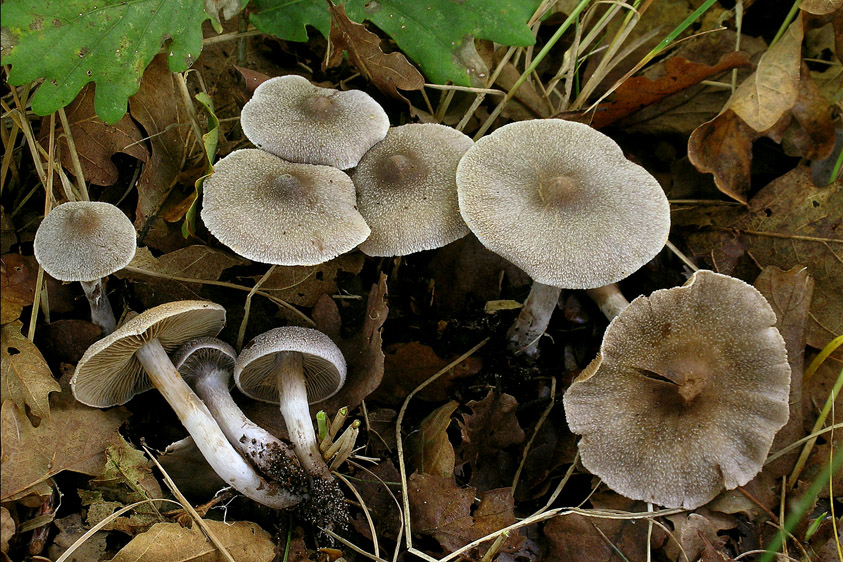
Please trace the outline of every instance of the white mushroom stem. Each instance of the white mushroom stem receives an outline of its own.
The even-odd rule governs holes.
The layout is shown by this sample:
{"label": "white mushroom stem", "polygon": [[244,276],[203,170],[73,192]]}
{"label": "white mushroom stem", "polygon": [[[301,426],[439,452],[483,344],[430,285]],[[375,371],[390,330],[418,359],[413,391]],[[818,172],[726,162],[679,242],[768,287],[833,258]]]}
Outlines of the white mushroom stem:
{"label": "white mushroom stem", "polygon": [[561,289],[534,281],[530,292],[518,317],[508,332],[509,346],[510,350],[517,353],[522,352],[530,357],[538,353],[538,341],[546,329],[560,297]]}
{"label": "white mushroom stem", "polygon": [[245,459],[233,448],[205,405],[181,377],[169,358],[157,337],[136,351],[135,355],[144,368],[152,383],[161,393],[173,409],[214,471],[228,484],[244,495],[264,505],[277,509],[290,507],[298,503],[299,499],[293,496],[287,491],[269,483],[262,479]]}
{"label": "white mushroom stem", "polygon": [[264,476],[270,476],[278,470],[275,464],[278,460],[286,460],[290,470],[301,469],[294,453],[287,444],[250,420],[233,400],[228,385],[229,375],[217,367],[209,366],[193,379],[193,385],[197,394],[206,405],[230,443],[248,458]]}
{"label": "white mushroom stem", "polygon": [[302,356],[301,352],[283,351],[275,354],[275,369],[278,382],[280,405],[280,410],[285,422],[290,440],[294,445],[296,453],[303,468],[309,475],[317,476],[329,481],[333,478],[320,452],[316,436],[310,416],[305,380],[303,373]]}
{"label": "white mushroom stem", "polygon": [[596,303],[601,311],[610,321],[620,314],[630,303],[624,296],[616,283],[593,289],[589,289],[587,293],[592,300]]}
{"label": "white mushroom stem", "polygon": [[103,335],[107,335],[113,332],[116,326],[116,320],[110,303],[104,290],[101,278],[93,281],[80,281],[89,303],[91,311],[91,321],[102,329]]}

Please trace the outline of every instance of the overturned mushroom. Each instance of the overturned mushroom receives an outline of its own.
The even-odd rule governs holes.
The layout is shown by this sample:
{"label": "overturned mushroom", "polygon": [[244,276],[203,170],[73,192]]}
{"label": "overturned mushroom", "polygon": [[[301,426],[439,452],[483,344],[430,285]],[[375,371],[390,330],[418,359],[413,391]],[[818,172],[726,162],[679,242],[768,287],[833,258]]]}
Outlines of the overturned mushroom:
{"label": "overturned mushroom", "polygon": [[78,201],[65,203],[56,207],[44,218],[36,232],[34,243],[34,251],[37,261],[49,275],[63,282],[80,282],[90,305],[92,322],[101,328],[105,335],[113,332],[116,322],[113,311],[102,284],[102,279],[126,266],[134,257],[136,250],[136,232],[131,222],[118,207],[102,202]]}
{"label": "overturned mushroom", "polygon": [[314,86],[305,78],[295,75],[274,77],[260,84],[242,110],[240,123],[247,138],[258,147],[291,162],[332,166],[344,170],[355,166],[368,149],[384,138],[389,127],[389,120],[383,108],[366,93],[358,90],[341,91]]}
{"label": "overturned mushroom", "polygon": [[237,354],[230,345],[214,337],[200,337],[184,343],[172,357],[173,364],[206,405],[231,444],[252,462],[262,475],[285,485],[293,490],[306,491],[307,480],[294,453],[289,446],[261,427],[249,420],[232,398],[229,389],[232,382],[232,374]]}
{"label": "overturned mushroom", "polygon": [[91,346],[79,361],[71,381],[72,392],[78,401],[89,406],[103,408],[127,403],[135,394],[154,388],[158,389],[173,409],[214,471],[228,484],[246,496],[264,505],[278,509],[290,507],[298,503],[301,498],[289,490],[261,478],[250,464],[233,448],[205,405],[182,379],[167,354],[186,341],[197,337],[217,335],[225,323],[225,309],[219,305],[203,301],[181,301],[163,304],[148,310],[127,321],[117,330]]}
{"label": "overturned mushroom", "polygon": [[760,471],[777,431],[787,422],[790,372],[784,341],[775,327],[776,315],[761,293],[743,281],[708,271],[699,271],[682,287],[656,291],[649,297],[638,297],[608,325],[599,355],[570,386],[563,399],[570,430],[583,436],[579,443],[582,464],[611,488],[628,497],[670,507],[695,508],[713,499],[724,486],[729,489],[745,484]]}

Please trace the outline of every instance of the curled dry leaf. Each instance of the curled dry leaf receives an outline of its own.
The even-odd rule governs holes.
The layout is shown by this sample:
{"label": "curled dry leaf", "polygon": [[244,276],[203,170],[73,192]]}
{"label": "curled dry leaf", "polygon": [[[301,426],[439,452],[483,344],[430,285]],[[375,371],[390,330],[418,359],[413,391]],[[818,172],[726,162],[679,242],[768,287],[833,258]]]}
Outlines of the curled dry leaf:
{"label": "curled dry leaf", "polygon": [[837,10],[843,9],[843,0],[803,0],[799,6],[801,10],[812,14],[819,15],[829,14]]}
{"label": "curled dry leaf", "polygon": [[33,259],[16,254],[4,254],[0,260],[0,324],[5,324],[18,319],[24,307],[33,304],[38,267]]}
{"label": "curled dry leaf", "polygon": [[835,130],[831,103],[822,95],[807,66],[803,61],[801,77],[799,95],[791,111],[793,118],[789,126],[784,132],[783,147],[787,154],[801,156],[810,160],[821,160],[831,155],[835,142]]}
{"label": "curled dry leaf", "polygon": [[246,87],[249,94],[253,94],[255,89],[262,83],[271,78],[270,76],[248,68],[238,66],[234,66],[241,74],[245,81]]}
{"label": "curled dry leaf", "polygon": [[16,532],[16,525],[14,520],[9,511],[6,507],[0,507],[0,551],[7,554],[9,546],[9,542],[14,536]]}
{"label": "curled dry leaf", "polygon": [[399,52],[385,54],[380,47],[380,38],[374,33],[367,30],[363,24],[355,23],[348,19],[344,4],[336,5],[327,0],[331,14],[331,26],[329,38],[329,53],[323,64],[323,69],[336,67],[341,63],[343,51],[347,51],[352,65],[367,79],[373,82],[378,89],[394,98],[406,100],[397,90],[421,90],[424,85],[424,79],[420,72]]}
{"label": "curled dry leaf", "polygon": [[[308,308],[313,307],[322,295],[333,295],[338,292],[337,283],[337,278],[339,274],[356,275],[361,271],[365,257],[361,252],[351,252],[315,266],[276,266],[270,275],[261,285],[260,289],[291,304]],[[256,277],[254,281],[258,281],[261,277]]]}
{"label": "curled dry leaf", "polygon": [[452,400],[433,411],[421,421],[418,431],[408,437],[407,442],[408,461],[410,466],[422,474],[428,474],[449,477],[453,476],[455,457],[454,449],[448,437],[447,430],[451,420],[451,416],[458,406],[458,402]]}
{"label": "curled dry leaf", "polygon": [[49,367],[35,344],[21,334],[21,322],[15,321],[2,326],[2,345],[0,349],[0,356],[2,377],[0,385],[0,396],[3,402],[10,400],[22,411],[26,407],[44,423],[50,416],[49,393],[61,391],[61,386],[53,377]]}

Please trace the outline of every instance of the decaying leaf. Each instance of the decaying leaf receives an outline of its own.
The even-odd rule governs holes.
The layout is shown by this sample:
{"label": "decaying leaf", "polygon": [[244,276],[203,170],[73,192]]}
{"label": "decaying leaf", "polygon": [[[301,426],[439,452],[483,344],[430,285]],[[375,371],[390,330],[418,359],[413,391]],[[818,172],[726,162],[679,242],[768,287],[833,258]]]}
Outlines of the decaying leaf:
{"label": "decaying leaf", "polygon": [[459,405],[457,401],[450,401],[434,410],[421,421],[417,432],[408,437],[407,444],[408,461],[410,466],[422,474],[428,474],[449,477],[453,476],[455,457],[454,449],[448,437],[447,429],[451,421],[451,416]]}
{"label": "decaying leaf", "polygon": [[[118,180],[119,172],[111,157],[117,153],[124,153],[142,162],[147,162],[150,157],[144,142],[144,135],[128,115],[124,115],[120,120],[113,124],[106,124],[97,117],[94,106],[94,84],[87,84],[66,109],[68,122],[85,180],[97,185],[106,186],[112,185]],[[58,128],[56,134],[61,163],[68,172],[76,174],[66,135]],[[49,128],[45,126],[42,130],[42,144],[46,145],[45,141]],[[42,123],[49,123],[46,119]]]}
{"label": "decaying leaf", "polygon": [[38,327],[35,341],[47,361],[55,363],[77,363],[89,346],[102,337],[102,331],[100,327],[87,320],[77,319],[63,319]]}
{"label": "decaying leaf", "polygon": [[380,47],[380,38],[374,33],[367,30],[363,24],[355,23],[348,19],[344,4],[336,5],[328,0],[331,14],[331,27],[329,37],[329,53],[323,64],[323,69],[336,67],[342,62],[343,51],[347,51],[352,65],[367,79],[371,81],[383,92],[395,98],[406,99],[397,90],[421,90],[424,86],[424,79],[420,72],[412,65],[402,53],[396,52],[385,54]]}
{"label": "decaying leaf", "polygon": [[[79,513],[74,513],[68,516],[54,520],[54,524],[58,532],[49,548],[49,555],[52,560],[56,560],[89,530]],[[67,562],[89,562],[103,559],[107,549],[106,542],[109,534],[103,531],[99,531],[89,536],[74,551]]]}
{"label": "decaying leaf", "polygon": [[[401,524],[399,505],[401,492],[399,483],[401,478],[391,459],[386,459],[369,468],[369,472],[361,472],[361,478],[355,485],[366,503],[375,525],[375,529],[379,537],[397,538]],[[371,531],[365,518],[362,514],[358,514],[351,523],[355,530],[371,540]],[[370,410],[370,420],[372,414]]]}
{"label": "decaying leaf", "polygon": [[462,441],[457,450],[459,473],[467,463],[471,468],[470,485],[482,490],[502,487],[511,484],[514,473],[517,468],[517,451],[511,450],[525,441],[525,435],[519,424],[515,414],[517,402],[513,396],[499,393],[492,389],[482,401],[472,401],[467,404],[472,410],[472,414],[465,414],[460,424]]}
{"label": "decaying leaf", "polygon": [[276,266],[270,275],[261,285],[261,290],[271,294],[291,304],[304,307],[313,307],[323,294],[332,295],[337,293],[337,276],[341,274],[356,275],[361,271],[364,261],[364,255],[359,252],[351,252],[315,266]]}
{"label": "decaying leaf", "polygon": [[7,554],[9,547],[9,543],[16,533],[16,524],[8,509],[4,507],[0,507],[0,551]]}
{"label": "decaying leaf", "polygon": [[22,411],[26,405],[35,416],[41,419],[43,424],[50,416],[49,393],[61,391],[61,386],[53,377],[49,367],[35,344],[21,334],[21,322],[16,321],[2,326],[2,345],[0,349],[2,365],[2,380],[0,386],[0,400],[4,401],[11,400]]}
{"label": "decaying leaf", "polygon": [[664,548],[669,560],[682,560],[683,553],[691,560],[698,560],[701,554],[706,549],[706,541],[714,547],[719,549],[726,542],[725,538],[718,535],[718,531],[734,528],[737,524],[734,517],[710,512],[703,507],[696,512],[679,514],[666,517],[672,522],[674,527],[673,540],[669,540]]}
{"label": "decaying leaf", "polygon": [[68,385],[69,376],[67,374],[60,380],[62,391],[52,395],[50,402],[50,418],[42,421],[38,428],[33,428],[24,414],[11,400],[5,400],[0,411],[0,441],[3,477],[0,481],[0,499],[5,501],[64,470],[68,470],[93,476],[99,474],[105,461],[104,453],[117,429],[128,417],[128,411],[121,407],[105,411],[83,405],[75,400]]}
{"label": "decaying leaf", "polygon": [[4,254],[0,260],[0,324],[5,324],[18,319],[24,307],[33,304],[38,267],[32,260],[18,254]]}
{"label": "decaying leaf", "polygon": [[821,160],[831,155],[835,142],[835,134],[832,107],[828,100],[823,96],[811,75],[807,66],[803,61],[800,83],[799,95],[791,111],[793,118],[789,126],[785,131],[782,144],[786,154],[801,156],[810,160]]}
{"label": "decaying leaf", "polygon": [[254,70],[245,67],[235,66],[235,67],[241,74],[244,78],[247,90],[249,94],[253,94],[255,89],[262,83],[271,78],[270,76]]}
{"label": "decaying leaf", "polygon": [[[110,562],[136,562],[141,559],[147,562],[191,562],[199,560],[217,561],[223,559],[215,547],[205,536],[199,526],[195,524],[189,529],[177,523],[158,523],[144,533],[137,535]],[[275,545],[269,534],[255,523],[244,521],[232,523],[210,520],[204,522],[237,562],[265,562],[273,560]]]}
{"label": "decaying leaf", "polygon": [[821,15],[831,13],[842,8],[843,8],[843,0],[803,0],[799,6],[801,10],[814,14]]}

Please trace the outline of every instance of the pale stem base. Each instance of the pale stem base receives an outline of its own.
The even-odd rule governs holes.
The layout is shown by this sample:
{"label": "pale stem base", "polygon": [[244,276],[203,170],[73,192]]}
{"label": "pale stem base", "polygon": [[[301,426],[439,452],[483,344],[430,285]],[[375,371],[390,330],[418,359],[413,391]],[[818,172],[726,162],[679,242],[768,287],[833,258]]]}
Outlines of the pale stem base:
{"label": "pale stem base", "polygon": [[588,290],[587,293],[592,300],[596,303],[603,314],[611,321],[618,315],[629,305],[629,301],[624,297],[616,283],[614,283],[606,286]]}
{"label": "pale stem base", "polygon": [[91,321],[102,329],[104,336],[112,333],[116,326],[116,320],[110,303],[104,290],[101,279],[88,282],[80,282],[90,305],[91,313]]}
{"label": "pale stem base", "polygon": [[518,317],[507,333],[510,350],[517,353],[522,352],[529,356],[535,356],[538,351],[538,341],[545,332],[560,297],[561,289],[534,281],[531,288],[530,293],[521,310]]}

